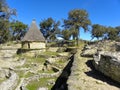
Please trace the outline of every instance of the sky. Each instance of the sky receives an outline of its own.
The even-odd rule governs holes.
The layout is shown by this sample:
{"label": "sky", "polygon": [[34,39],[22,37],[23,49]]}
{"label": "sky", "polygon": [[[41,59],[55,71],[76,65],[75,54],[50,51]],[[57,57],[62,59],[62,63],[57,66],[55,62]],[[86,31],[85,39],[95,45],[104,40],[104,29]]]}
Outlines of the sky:
{"label": "sky", "polygon": [[[30,25],[33,19],[36,19],[37,24],[39,27],[39,23],[44,19],[48,19],[46,18],[52,17],[55,21],[60,20],[62,23],[63,19],[67,19],[69,11],[75,9],[84,9],[88,12],[89,16],[90,21],[91,19],[92,24],[98,24],[106,26],[111,26],[113,27],[120,26],[120,0],[6,0],[8,4],[11,8],[15,8],[17,11],[17,15],[16,19],[26,24]],[[83,32],[85,31],[81,30],[80,38],[87,40],[89,40],[91,39],[91,35],[90,32],[85,33]]]}

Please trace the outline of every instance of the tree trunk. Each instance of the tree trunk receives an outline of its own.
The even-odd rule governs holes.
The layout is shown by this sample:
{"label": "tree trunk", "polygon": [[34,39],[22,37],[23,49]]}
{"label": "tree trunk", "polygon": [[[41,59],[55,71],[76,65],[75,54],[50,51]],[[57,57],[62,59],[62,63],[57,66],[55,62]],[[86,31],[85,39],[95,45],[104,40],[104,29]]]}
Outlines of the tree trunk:
{"label": "tree trunk", "polygon": [[77,47],[79,43],[79,38],[80,32],[79,31],[79,27],[77,27],[78,33],[76,41],[77,39]]}

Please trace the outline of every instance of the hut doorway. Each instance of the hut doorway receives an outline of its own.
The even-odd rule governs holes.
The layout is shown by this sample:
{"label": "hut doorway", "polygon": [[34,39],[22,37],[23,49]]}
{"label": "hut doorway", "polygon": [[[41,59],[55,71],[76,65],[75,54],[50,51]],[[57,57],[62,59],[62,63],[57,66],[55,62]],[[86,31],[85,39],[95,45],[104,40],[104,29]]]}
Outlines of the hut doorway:
{"label": "hut doorway", "polygon": [[30,50],[30,43],[28,41],[28,47]]}

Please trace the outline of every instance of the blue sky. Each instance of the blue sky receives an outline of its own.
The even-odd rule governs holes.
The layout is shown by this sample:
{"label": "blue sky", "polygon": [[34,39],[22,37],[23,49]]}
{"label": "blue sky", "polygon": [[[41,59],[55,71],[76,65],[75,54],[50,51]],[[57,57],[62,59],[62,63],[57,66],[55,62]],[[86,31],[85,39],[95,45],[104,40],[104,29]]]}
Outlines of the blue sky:
{"label": "blue sky", "polygon": [[[111,26],[115,27],[116,26],[120,26],[120,0],[7,0],[8,5],[12,8],[16,8],[17,12],[18,15],[17,15],[16,19],[23,22],[24,23],[30,25],[32,20],[33,19],[35,18],[37,22],[37,24],[41,23],[39,22],[46,18],[51,17],[56,20],[61,20],[62,22],[62,19],[67,19],[68,15],[68,12],[73,9],[86,9],[89,14],[89,19],[91,20],[92,24],[99,24],[107,26]],[[82,29],[80,36],[81,38],[90,40],[91,39],[90,35],[91,36],[89,32],[84,34],[83,30]]]}

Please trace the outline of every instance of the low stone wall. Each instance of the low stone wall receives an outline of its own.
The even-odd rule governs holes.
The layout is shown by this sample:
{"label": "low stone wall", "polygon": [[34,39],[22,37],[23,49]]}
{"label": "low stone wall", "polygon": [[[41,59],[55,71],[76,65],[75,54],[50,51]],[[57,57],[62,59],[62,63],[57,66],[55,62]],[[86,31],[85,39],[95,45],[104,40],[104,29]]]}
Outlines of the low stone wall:
{"label": "low stone wall", "polygon": [[102,51],[101,53],[97,53],[94,57],[94,61],[93,64],[95,66],[96,70],[100,71],[101,72],[105,75],[116,81],[120,83],[120,53],[112,53],[108,52],[110,53],[107,52],[103,53]]}
{"label": "low stone wall", "polygon": [[78,90],[78,87],[76,87],[80,85],[79,84],[77,81],[78,77],[78,74],[77,74],[79,71],[78,67],[79,63],[79,57],[78,59],[80,52],[77,51],[75,55],[74,53],[73,64],[72,62],[71,73],[69,77],[68,78],[67,83],[68,87],[67,85],[68,90]]}
{"label": "low stone wall", "polygon": [[35,75],[25,79],[22,85],[25,87],[26,85],[35,80],[39,80],[41,78],[50,78],[59,76],[61,73],[61,71],[51,74],[42,73],[42,74]]}

